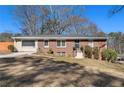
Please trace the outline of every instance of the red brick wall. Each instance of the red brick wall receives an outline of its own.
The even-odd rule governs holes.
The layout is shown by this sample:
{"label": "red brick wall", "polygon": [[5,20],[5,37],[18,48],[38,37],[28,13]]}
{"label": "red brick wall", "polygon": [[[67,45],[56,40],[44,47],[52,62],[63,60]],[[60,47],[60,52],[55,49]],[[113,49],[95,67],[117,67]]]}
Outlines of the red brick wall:
{"label": "red brick wall", "polygon": [[11,42],[0,42],[0,53],[9,53],[10,51],[8,48],[9,45],[13,45],[15,43]]}
{"label": "red brick wall", "polygon": [[[52,50],[53,50],[55,55],[57,55],[57,52],[65,52],[66,56],[70,56],[68,55],[73,56],[73,51],[74,41],[72,40],[66,40],[66,48],[57,48],[56,45],[56,40],[50,40],[49,43],[49,48],[44,48],[44,41],[43,40],[39,40],[38,42],[38,46],[42,51],[43,53],[47,53],[50,47]],[[94,47],[99,47],[103,45],[104,43],[105,45],[105,41],[100,40],[102,41],[100,41],[96,40],[98,41],[94,41]],[[88,45],[88,40],[81,40],[80,42],[80,46],[84,46],[83,47],[87,45]],[[100,47],[100,54],[101,52],[101,51],[106,47],[102,47],[101,49]]]}
{"label": "red brick wall", "polygon": [[84,46],[88,45],[88,41],[86,40],[80,40],[80,46],[84,47]]}
{"label": "red brick wall", "polygon": [[44,48],[44,44],[43,40],[39,40],[38,42],[38,46],[42,51],[43,53],[47,53],[49,50],[50,47],[54,52],[55,55],[57,55],[57,52],[65,52],[65,55],[68,56],[70,55],[71,57],[73,54],[73,45],[74,47],[73,43],[74,45],[73,41],[69,40],[66,40],[66,47],[64,48],[57,48],[56,45],[56,40],[50,40],[49,43],[49,48]]}
{"label": "red brick wall", "polygon": [[99,54],[100,60],[102,58],[101,55],[102,52],[106,47],[107,46],[105,41],[104,40],[100,41],[95,41],[95,45],[94,43],[95,47],[99,47]]}

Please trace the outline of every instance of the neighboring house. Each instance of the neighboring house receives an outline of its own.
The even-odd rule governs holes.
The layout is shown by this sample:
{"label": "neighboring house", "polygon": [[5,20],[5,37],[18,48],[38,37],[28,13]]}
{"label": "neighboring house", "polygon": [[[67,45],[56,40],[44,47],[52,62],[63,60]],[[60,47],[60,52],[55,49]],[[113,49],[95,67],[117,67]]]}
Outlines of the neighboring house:
{"label": "neighboring house", "polygon": [[74,36],[63,36],[59,35],[55,36],[51,35],[44,35],[40,36],[25,36],[17,37],[13,37],[14,41],[14,45],[18,51],[29,51],[38,52],[36,51],[40,50],[44,53],[46,53],[51,49],[53,50],[55,55],[59,55],[74,56],[74,53],[73,48],[80,49],[78,48],[83,47],[87,45],[88,45],[92,47],[98,47],[100,49],[100,53],[104,48],[107,48],[107,37],[90,37]]}

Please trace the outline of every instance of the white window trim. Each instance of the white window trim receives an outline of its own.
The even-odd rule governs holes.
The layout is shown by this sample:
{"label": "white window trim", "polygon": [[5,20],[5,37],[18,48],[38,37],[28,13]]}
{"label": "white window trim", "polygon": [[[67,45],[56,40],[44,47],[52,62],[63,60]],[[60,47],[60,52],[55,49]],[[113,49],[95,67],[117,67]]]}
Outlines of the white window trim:
{"label": "white window trim", "polygon": [[[66,40],[56,40],[56,47],[59,48],[66,48]],[[63,47],[61,42],[60,44],[61,46],[57,46],[57,41],[62,41],[60,42],[65,41],[65,47],[64,45]]]}
{"label": "white window trim", "polygon": [[[57,52],[59,56],[65,56],[65,52]],[[63,55],[63,53],[64,53],[64,54]]]}
{"label": "white window trim", "polygon": [[[43,44],[44,42],[43,46],[44,44],[44,48],[49,48],[49,40],[44,40]],[[45,46],[45,41],[48,41],[48,46]]]}

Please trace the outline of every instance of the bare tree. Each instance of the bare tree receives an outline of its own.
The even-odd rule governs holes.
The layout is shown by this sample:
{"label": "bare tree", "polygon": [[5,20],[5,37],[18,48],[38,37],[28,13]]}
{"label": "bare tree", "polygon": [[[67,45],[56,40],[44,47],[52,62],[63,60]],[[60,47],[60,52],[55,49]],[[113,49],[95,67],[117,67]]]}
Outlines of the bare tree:
{"label": "bare tree", "polygon": [[98,31],[97,26],[90,22],[89,21],[88,19],[84,17],[84,6],[53,6],[49,5],[51,6],[17,6],[14,12],[14,16],[15,16],[17,20],[20,24],[22,32],[27,35],[32,35],[49,34],[65,34],[69,34],[86,35],[90,35],[90,36],[98,34],[97,31]]}
{"label": "bare tree", "polygon": [[106,36],[106,35],[102,30],[101,32],[101,28],[100,30],[95,23],[89,22],[86,26],[81,28],[81,33],[85,36]]}
{"label": "bare tree", "polygon": [[115,50],[120,54],[124,53],[124,33],[120,32],[112,32],[110,33],[109,34],[109,38],[110,36],[109,43],[109,47]]}
{"label": "bare tree", "polygon": [[[108,36],[110,37],[109,40],[109,47],[115,50],[117,51],[115,52],[118,52],[120,54],[124,53],[124,33],[120,32],[111,32],[111,34],[110,32]],[[111,10],[110,8],[109,15],[110,17],[114,15],[119,13],[120,12],[124,9],[124,5],[115,5],[117,6],[113,6]]]}
{"label": "bare tree", "polygon": [[37,6],[16,6],[16,9],[14,11],[14,16],[19,23],[21,31],[25,34],[28,35],[35,35],[39,34],[39,30],[38,32],[39,28],[39,17],[37,9]]}
{"label": "bare tree", "polygon": [[[80,7],[74,8],[77,6],[48,6],[50,7],[46,6],[46,7],[41,6],[41,11],[44,16],[45,14],[45,18],[43,15],[42,18],[44,18],[44,24],[42,24],[42,28],[41,31],[43,32],[47,32],[47,34],[61,34],[66,33],[66,34],[71,31],[72,32],[76,32],[78,34],[79,31],[78,31],[81,26],[86,22],[86,18],[81,18],[84,16],[81,16],[83,13],[84,12],[82,8],[82,11]],[[76,9],[76,11],[79,10],[79,13],[78,14],[74,13]]]}
{"label": "bare tree", "polygon": [[117,6],[113,6],[109,11],[109,15],[110,17],[120,12],[124,9],[124,5],[115,5]]}
{"label": "bare tree", "polygon": [[0,41],[12,41],[12,38],[10,38],[14,35],[11,33],[5,32],[1,32],[3,33],[0,33]]}

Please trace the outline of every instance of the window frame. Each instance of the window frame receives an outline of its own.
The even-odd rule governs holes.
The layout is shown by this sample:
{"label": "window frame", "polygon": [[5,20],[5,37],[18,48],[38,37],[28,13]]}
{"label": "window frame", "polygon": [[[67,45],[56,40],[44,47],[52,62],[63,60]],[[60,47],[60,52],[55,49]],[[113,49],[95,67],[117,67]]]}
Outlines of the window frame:
{"label": "window frame", "polygon": [[[33,47],[34,49],[35,45],[35,40],[21,40],[21,46],[24,47]],[[33,41],[33,46],[31,45],[24,45],[24,41],[25,43],[28,42],[29,41]],[[27,42],[25,42],[25,41],[26,41]]]}
{"label": "window frame", "polygon": [[64,52],[57,52],[58,56],[65,56],[66,53]]}
{"label": "window frame", "polygon": [[[44,40],[44,45],[43,43],[44,47],[45,48],[49,48],[49,40]],[[48,41],[48,45],[46,47],[45,42],[46,41]]]}
{"label": "window frame", "polygon": [[[56,47],[59,48],[66,48],[66,40],[61,40],[56,40]],[[60,41],[60,46],[58,46],[58,41]],[[63,41],[64,41],[64,47],[63,45]]]}

